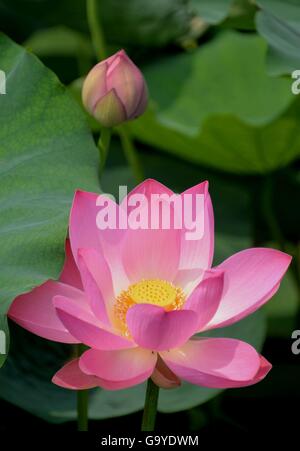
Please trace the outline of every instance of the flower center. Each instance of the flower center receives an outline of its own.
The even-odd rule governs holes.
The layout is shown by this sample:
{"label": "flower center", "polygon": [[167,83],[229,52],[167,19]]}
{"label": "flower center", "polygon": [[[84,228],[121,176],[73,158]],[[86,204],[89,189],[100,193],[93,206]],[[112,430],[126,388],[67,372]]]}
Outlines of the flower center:
{"label": "flower center", "polygon": [[158,279],[146,279],[134,284],[130,285],[128,289],[121,292],[117,298],[114,307],[114,319],[116,327],[126,336],[129,336],[129,334],[126,322],[126,315],[129,308],[136,304],[153,304],[162,307],[167,311],[180,309],[184,303],[185,299],[185,296],[182,289],[173,285],[173,284],[167,281]]}

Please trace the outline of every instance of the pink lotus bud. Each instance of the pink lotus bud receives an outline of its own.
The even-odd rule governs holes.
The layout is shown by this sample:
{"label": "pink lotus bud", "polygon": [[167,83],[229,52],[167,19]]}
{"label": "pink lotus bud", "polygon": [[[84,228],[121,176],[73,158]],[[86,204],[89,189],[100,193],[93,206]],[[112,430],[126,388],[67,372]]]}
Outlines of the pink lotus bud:
{"label": "pink lotus bud", "polygon": [[90,71],[85,80],[83,85],[82,96],[83,103],[86,109],[105,127],[111,127],[119,124],[125,121],[133,119],[139,116],[145,111],[147,104],[147,87],[141,71],[137,67],[130,59],[123,49],[114,55],[99,63]]}

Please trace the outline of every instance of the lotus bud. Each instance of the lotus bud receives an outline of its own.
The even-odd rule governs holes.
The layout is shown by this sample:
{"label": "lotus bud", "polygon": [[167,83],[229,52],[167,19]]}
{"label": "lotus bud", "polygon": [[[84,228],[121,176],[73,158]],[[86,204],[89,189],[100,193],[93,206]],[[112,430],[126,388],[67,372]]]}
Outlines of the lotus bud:
{"label": "lotus bud", "polygon": [[137,67],[126,54],[123,49],[112,56],[94,66],[88,74],[84,82],[82,92],[82,100],[85,107],[103,126],[108,127],[115,126],[124,122],[138,117],[145,111],[147,104],[147,87],[141,71]]}

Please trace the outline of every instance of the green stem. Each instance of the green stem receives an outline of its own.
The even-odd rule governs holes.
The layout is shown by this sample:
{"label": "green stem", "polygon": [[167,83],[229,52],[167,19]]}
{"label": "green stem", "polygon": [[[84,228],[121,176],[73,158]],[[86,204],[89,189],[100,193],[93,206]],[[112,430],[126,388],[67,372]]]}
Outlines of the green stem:
{"label": "green stem", "polygon": [[144,431],[154,431],[157,409],[158,400],[159,392],[159,387],[153,382],[151,378],[148,379],[145,401],[141,430]]}
{"label": "green stem", "polygon": [[100,61],[107,57],[106,46],[104,36],[102,29],[100,25],[98,5],[97,0],[87,0],[86,4],[87,18],[90,31],[95,52]]}
{"label": "green stem", "polygon": [[79,390],[81,391],[77,391],[77,425],[78,431],[88,431],[88,395],[89,391],[87,390]]}
{"label": "green stem", "polygon": [[98,146],[100,157],[100,175],[102,174],[107,158],[109,146],[110,146],[111,134],[111,129],[103,127],[100,133],[99,141],[98,142]]}
{"label": "green stem", "polygon": [[139,183],[143,181],[145,177],[143,171],[138,155],[133,142],[130,135],[127,131],[126,127],[123,125],[117,128],[117,130],[120,137],[121,142],[123,150],[129,165],[135,178],[137,183]]}
{"label": "green stem", "polygon": [[[97,56],[101,61],[107,57],[106,45],[101,23],[99,12],[99,3],[95,0],[87,0],[86,7],[87,5],[87,18],[93,44]],[[144,178],[143,171],[134,144],[128,131],[125,125],[120,125],[116,130],[121,140],[123,150],[128,163],[131,168],[137,183],[143,182]],[[104,142],[104,151],[102,148],[102,143],[98,144],[103,162],[105,162],[107,154],[108,147]],[[100,163],[102,172],[104,165],[104,163]],[[102,139],[103,130],[100,139],[101,141]],[[104,159],[103,156],[103,151],[104,153]]]}
{"label": "green stem", "polygon": [[[77,390],[77,427],[78,431],[88,431],[88,390]],[[76,345],[75,346],[75,352],[77,357],[80,357],[83,351],[84,351],[84,347],[80,344]]]}

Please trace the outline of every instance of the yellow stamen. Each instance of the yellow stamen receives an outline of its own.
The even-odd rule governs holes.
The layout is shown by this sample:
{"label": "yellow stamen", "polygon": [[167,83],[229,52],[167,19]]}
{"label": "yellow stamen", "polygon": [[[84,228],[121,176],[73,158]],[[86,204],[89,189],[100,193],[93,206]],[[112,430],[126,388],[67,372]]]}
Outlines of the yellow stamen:
{"label": "yellow stamen", "polygon": [[134,305],[143,303],[156,305],[162,307],[167,311],[176,310],[181,308],[185,300],[185,296],[182,289],[173,285],[173,284],[164,280],[156,279],[149,279],[147,280],[143,280],[130,286],[127,290],[122,291],[116,299],[114,307],[114,318],[116,327],[126,336],[129,336],[129,334],[126,322],[126,315],[129,308]]}

